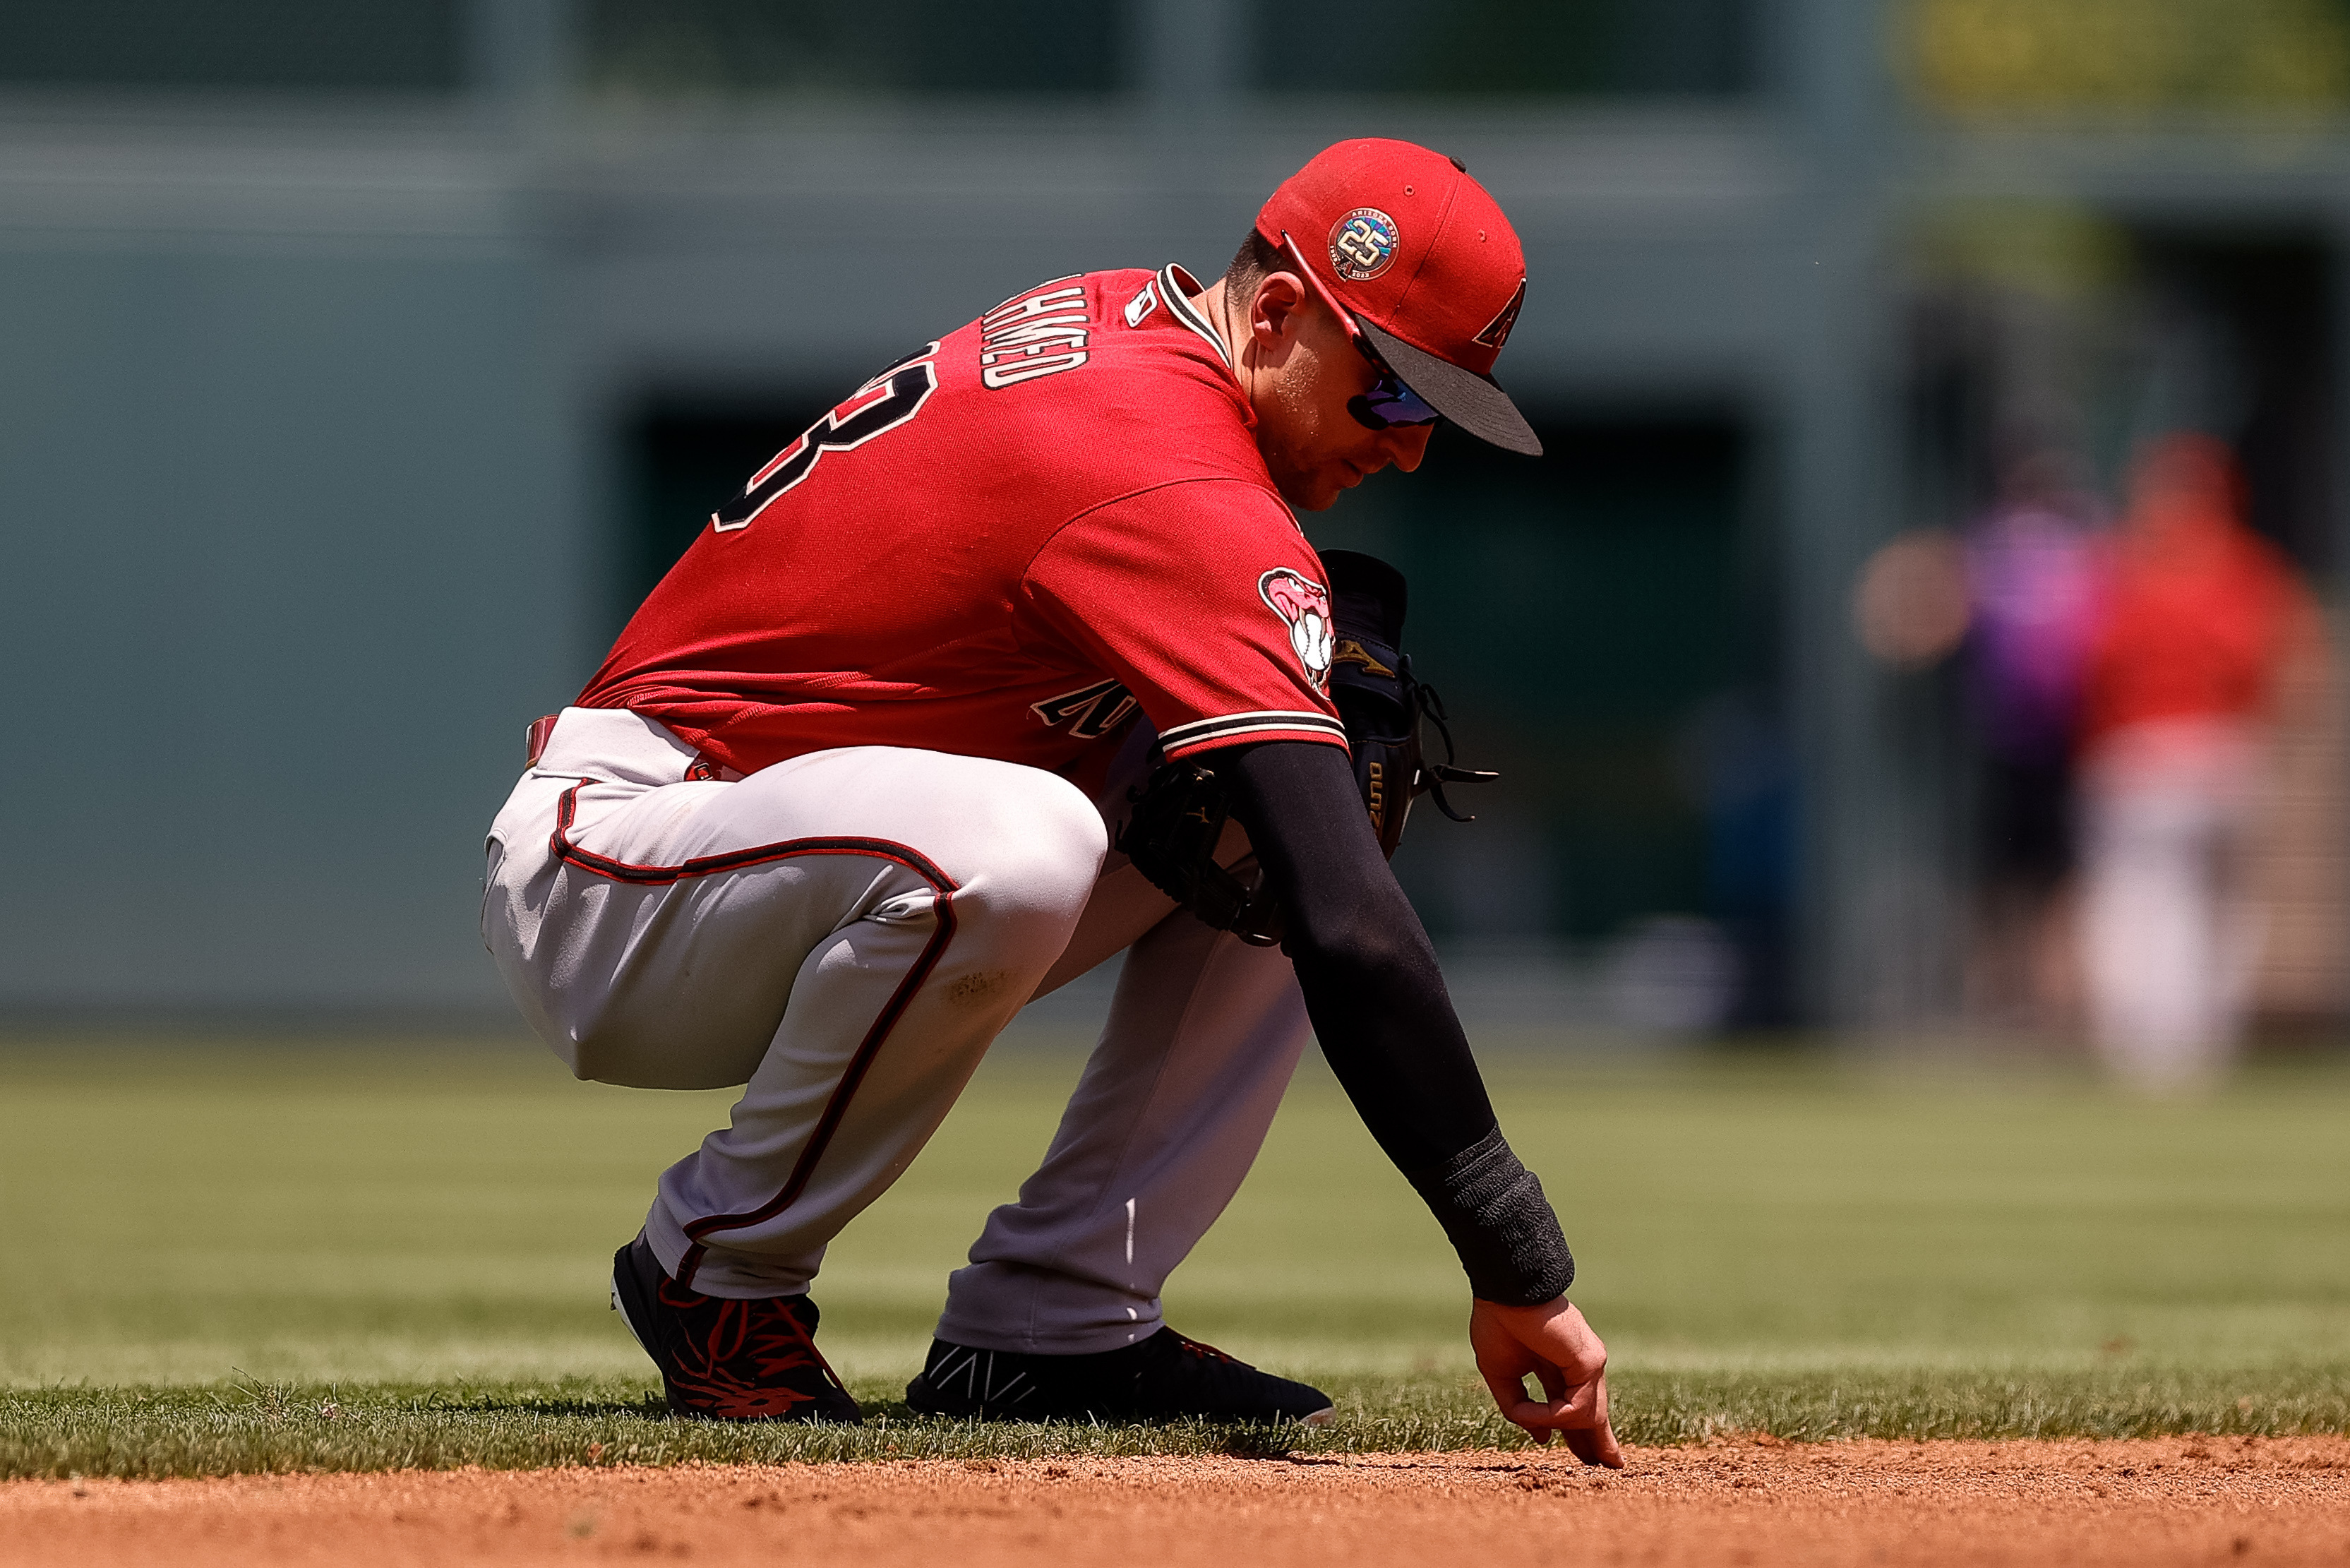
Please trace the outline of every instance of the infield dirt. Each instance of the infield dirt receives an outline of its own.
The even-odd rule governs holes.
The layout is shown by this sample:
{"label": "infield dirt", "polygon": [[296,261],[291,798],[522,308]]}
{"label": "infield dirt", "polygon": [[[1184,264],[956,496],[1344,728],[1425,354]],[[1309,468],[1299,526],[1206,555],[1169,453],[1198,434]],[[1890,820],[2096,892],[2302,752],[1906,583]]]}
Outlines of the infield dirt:
{"label": "infield dirt", "polygon": [[204,1480],[14,1482],[0,1488],[0,1563],[49,1564],[525,1564],[680,1560],[707,1564],[952,1563],[962,1568],[1032,1563],[1430,1565],[1602,1563],[1635,1564],[2109,1564],[2350,1563],[2350,1438],[2180,1438],[2113,1442],[1722,1442],[1701,1448],[1635,1449],[1624,1472],[1586,1471],[1560,1451],[1150,1459],[262,1476]]}

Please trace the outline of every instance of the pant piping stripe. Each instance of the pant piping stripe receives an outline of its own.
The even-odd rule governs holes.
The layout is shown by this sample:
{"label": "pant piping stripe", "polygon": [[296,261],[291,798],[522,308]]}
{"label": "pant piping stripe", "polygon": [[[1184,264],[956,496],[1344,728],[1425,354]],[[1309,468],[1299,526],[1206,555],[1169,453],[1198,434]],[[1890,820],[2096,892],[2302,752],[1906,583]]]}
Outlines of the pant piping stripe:
{"label": "pant piping stripe", "polygon": [[931,861],[908,846],[887,840],[850,837],[788,840],[690,859],[674,866],[638,864],[594,854],[577,846],[568,836],[582,784],[564,792],[549,846],[559,860],[608,879],[653,887],[805,856],[851,856],[888,860],[911,869],[935,889],[933,933],[860,1042],[783,1189],[769,1201],[746,1213],[703,1217],[683,1227],[691,1244],[675,1276],[678,1284],[689,1287],[704,1254],[703,1239],[714,1232],[763,1223],[786,1209],[805,1189],[840,1124],[856,1092],[887,1039],[937,963],[957,928],[951,899],[959,886]]}
{"label": "pant piping stripe", "polygon": [[676,865],[629,863],[586,850],[572,841],[568,833],[576,818],[577,794],[586,782],[566,790],[558,804],[556,826],[550,839],[550,849],[560,860],[608,879],[638,885],[659,886],[798,857],[827,855],[858,856],[886,859],[907,867],[930,883],[944,899],[958,885],[932,862],[909,846],[886,840],[858,837],[819,837],[787,840],[688,859]]}

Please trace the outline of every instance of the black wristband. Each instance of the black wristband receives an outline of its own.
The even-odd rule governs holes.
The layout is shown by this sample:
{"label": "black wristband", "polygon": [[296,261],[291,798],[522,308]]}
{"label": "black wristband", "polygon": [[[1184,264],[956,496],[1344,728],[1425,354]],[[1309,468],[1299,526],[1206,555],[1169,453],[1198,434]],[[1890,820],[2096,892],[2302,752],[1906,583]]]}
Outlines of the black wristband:
{"label": "black wristband", "polygon": [[1515,1158],[1497,1126],[1485,1137],[1439,1167],[1405,1173],[1452,1241],[1476,1298],[1513,1306],[1536,1305],[1562,1296],[1575,1279],[1575,1263],[1562,1231],[1537,1178]]}

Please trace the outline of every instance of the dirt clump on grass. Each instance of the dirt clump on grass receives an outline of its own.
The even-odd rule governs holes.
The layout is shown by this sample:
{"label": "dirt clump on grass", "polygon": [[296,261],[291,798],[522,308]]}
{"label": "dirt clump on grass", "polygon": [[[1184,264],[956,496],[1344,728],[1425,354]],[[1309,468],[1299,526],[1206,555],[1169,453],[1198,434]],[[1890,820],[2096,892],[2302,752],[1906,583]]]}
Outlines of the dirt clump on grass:
{"label": "dirt clump on grass", "polygon": [[1437,1563],[1691,1564],[2112,1564],[2350,1563],[2350,1438],[2176,1438],[2134,1441],[1785,1443],[1767,1438],[1633,1451],[1624,1472],[1587,1471],[1561,1451],[952,1461],[264,1476],[166,1481],[20,1481],[0,1485],[0,1563],[98,1565],[567,1563],[671,1561],[707,1564],[951,1563],[962,1568],[1118,1562],[1218,1568],[1261,1563],[1416,1568]]}

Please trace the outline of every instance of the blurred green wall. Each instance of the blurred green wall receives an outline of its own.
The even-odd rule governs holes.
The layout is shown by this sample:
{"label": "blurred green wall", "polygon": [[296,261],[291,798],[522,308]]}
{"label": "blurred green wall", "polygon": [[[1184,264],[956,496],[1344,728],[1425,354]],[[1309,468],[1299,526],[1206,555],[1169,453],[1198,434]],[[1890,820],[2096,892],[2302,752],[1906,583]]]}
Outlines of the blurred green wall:
{"label": "blurred green wall", "polygon": [[16,696],[6,793],[18,834],[0,925],[9,1006],[435,1008],[484,997],[484,969],[473,927],[482,829],[519,760],[519,714],[577,664],[575,605],[585,588],[546,343],[542,279],[520,254],[348,254],[316,236],[174,251],[54,237],[0,255],[0,578],[13,585],[0,645]]}

